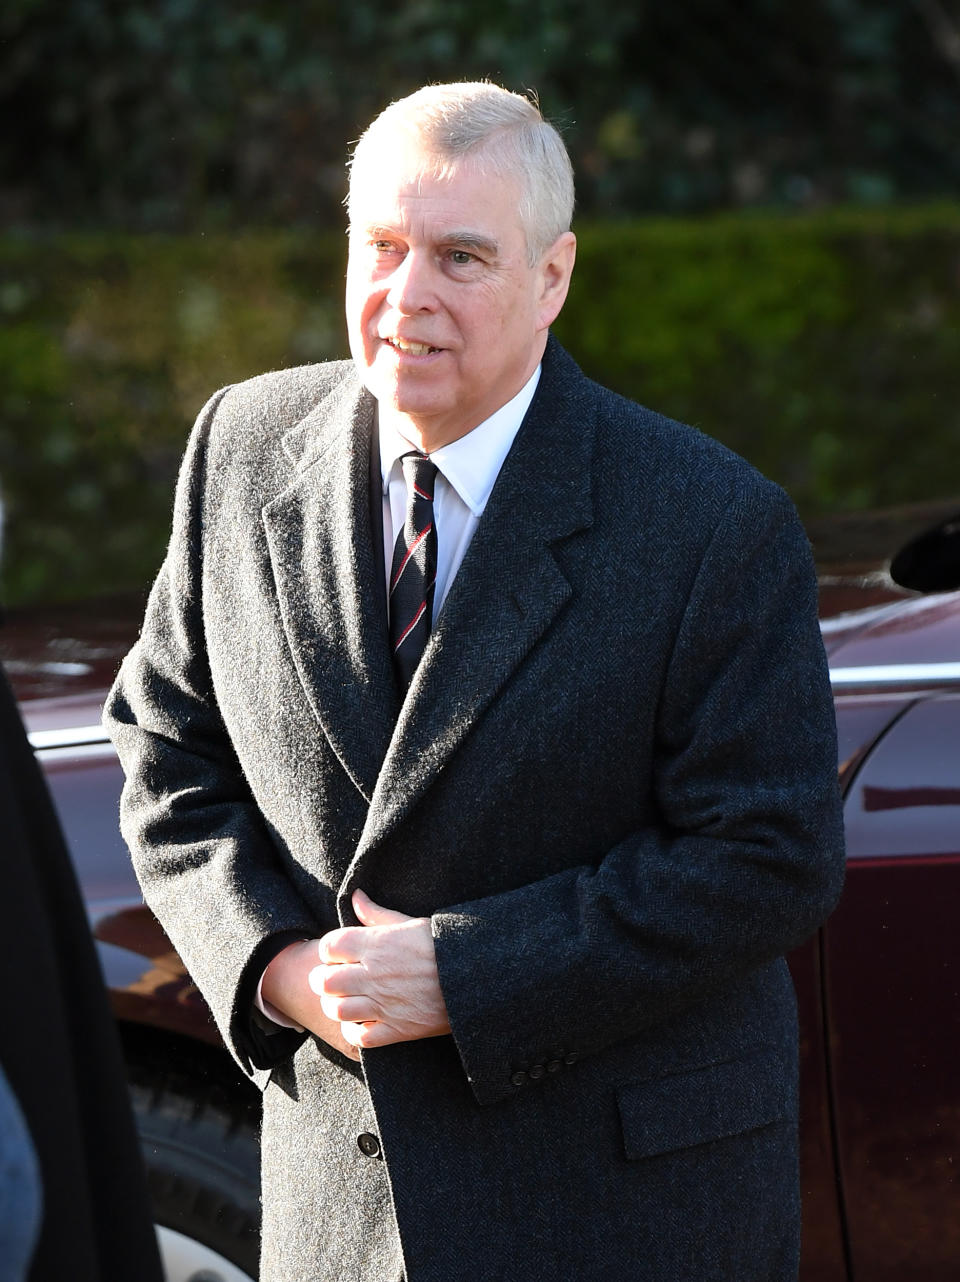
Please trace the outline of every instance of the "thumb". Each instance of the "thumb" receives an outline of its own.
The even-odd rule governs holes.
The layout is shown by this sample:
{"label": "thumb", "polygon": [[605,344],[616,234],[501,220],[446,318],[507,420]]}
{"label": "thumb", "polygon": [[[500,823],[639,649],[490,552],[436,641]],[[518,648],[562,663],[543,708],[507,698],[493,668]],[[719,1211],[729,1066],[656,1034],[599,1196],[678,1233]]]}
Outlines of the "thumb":
{"label": "thumb", "polygon": [[362,925],[367,926],[378,926],[396,924],[412,920],[408,915],[383,907],[375,902],[359,888],[354,890],[351,899],[353,908]]}

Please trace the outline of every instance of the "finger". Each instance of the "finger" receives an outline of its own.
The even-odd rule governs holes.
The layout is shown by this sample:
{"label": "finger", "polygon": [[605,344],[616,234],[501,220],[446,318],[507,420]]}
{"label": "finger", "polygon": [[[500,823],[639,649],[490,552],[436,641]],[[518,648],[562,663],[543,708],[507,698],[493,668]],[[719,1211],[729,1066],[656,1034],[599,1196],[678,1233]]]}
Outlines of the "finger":
{"label": "finger", "polygon": [[323,996],[320,1001],[321,1007],[326,1017],[340,1023],[364,1023],[381,1019],[383,1013],[378,1004],[365,996],[345,997]]}
{"label": "finger", "polygon": [[364,926],[369,926],[395,924],[410,920],[409,916],[400,912],[386,908],[376,903],[363,891],[357,887],[352,894],[351,901],[358,918]]}
{"label": "finger", "polygon": [[338,964],[359,962],[363,954],[365,930],[361,927],[345,927],[328,932],[318,942],[318,953],[321,961]]}
{"label": "finger", "polygon": [[308,973],[308,983],[313,992],[318,995],[345,996],[361,994],[369,987],[369,979],[363,969],[358,965],[350,963],[341,964],[322,964],[315,967]]}
{"label": "finger", "polygon": [[365,1047],[369,1044],[367,1040],[369,1036],[368,1030],[375,1028],[375,1024],[351,1022],[342,1022],[340,1026],[341,1035],[348,1044],[357,1048]]}
{"label": "finger", "polygon": [[350,1043],[365,1049],[371,1049],[394,1044],[410,1039],[400,1033],[393,1027],[385,1022],[375,1022],[342,1024],[340,1028],[354,1030],[352,1035],[347,1039]]}

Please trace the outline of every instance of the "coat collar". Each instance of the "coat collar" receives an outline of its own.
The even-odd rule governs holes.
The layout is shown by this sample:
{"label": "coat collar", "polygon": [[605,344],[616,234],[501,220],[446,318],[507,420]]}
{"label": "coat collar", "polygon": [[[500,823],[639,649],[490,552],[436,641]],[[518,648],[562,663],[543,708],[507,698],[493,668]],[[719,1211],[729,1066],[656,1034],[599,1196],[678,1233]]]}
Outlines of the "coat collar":
{"label": "coat collar", "polygon": [[499,475],[466,556],[452,586],[402,708],[378,778],[357,858],[382,842],[423,795],[468,734],[474,731],[491,701],[541,637],[573,592],[553,555],[556,544],[592,523],[591,470],[595,411],[590,385],[560,346],[550,340],[537,393]]}
{"label": "coat collar", "polygon": [[283,446],[296,470],[292,485],[265,506],[262,513],[277,590],[280,615],[295,665],[312,709],[347,774],[369,802],[396,723],[399,703],[389,658],[378,577],[382,579],[382,551],[374,545],[371,517],[370,458],[375,404],[351,371],[340,385],[284,437]]}
{"label": "coat collar", "polygon": [[284,438],[284,447],[296,469],[295,481],[263,510],[284,628],[299,675],[319,722],[343,766],[370,805],[356,859],[381,843],[417,802],[570,597],[572,590],[555,559],[553,547],[592,522],[591,469],[595,407],[590,383],[553,339],[549,340],[538,390],[501,472],[402,707],[396,691],[376,588],[382,554],[372,538],[369,502],[369,462],[374,403],[352,374]]}

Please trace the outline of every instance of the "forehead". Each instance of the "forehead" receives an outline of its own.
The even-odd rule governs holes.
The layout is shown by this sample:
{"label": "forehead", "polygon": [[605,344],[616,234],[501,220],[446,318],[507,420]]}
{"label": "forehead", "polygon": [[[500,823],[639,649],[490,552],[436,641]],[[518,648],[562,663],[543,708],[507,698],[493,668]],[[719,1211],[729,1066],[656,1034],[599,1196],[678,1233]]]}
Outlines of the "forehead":
{"label": "forehead", "polygon": [[472,230],[505,242],[525,238],[520,213],[520,185],[514,177],[496,172],[495,161],[488,157],[485,164],[468,157],[440,168],[432,158],[409,144],[392,150],[382,146],[358,159],[351,175],[349,207],[351,231],[362,231],[372,228],[425,229],[435,233],[451,229]]}

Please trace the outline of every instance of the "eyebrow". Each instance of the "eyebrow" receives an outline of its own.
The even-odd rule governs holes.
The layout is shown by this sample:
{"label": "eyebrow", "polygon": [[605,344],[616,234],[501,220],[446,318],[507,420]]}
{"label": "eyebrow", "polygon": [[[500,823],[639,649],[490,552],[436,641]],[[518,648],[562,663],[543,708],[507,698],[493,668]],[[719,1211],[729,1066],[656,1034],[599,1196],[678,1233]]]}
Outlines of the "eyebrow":
{"label": "eyebrow", "polygon": [[[441,235],[437,238],[442,245],[454,247],[495,257],[499,256],[501,251],[499,242],[478,232],[467,229],[454,229]],[[377,239],[388,239],[398,234],[396,229],[376,224],[360,229],[352,225],[347,230],[352,234],[359,233],[367,237]]]}
{"label": "eyebrow", "polygon": [[470,230],[455,230],[445,234],[440,238],[442,243],[473,251],[477,251],[495,256],[500,254],[500,247],[497,241]]}

